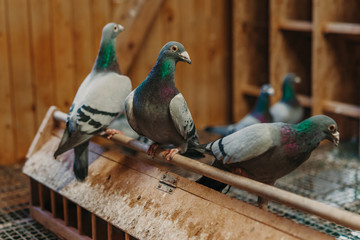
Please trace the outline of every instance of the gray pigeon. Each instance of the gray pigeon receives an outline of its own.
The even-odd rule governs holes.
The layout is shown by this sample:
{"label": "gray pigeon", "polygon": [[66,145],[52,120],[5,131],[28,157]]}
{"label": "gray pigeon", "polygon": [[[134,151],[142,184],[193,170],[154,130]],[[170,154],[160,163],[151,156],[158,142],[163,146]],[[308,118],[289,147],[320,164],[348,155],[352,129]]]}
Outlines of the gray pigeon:
{"label": "gray pigeon", "polygon": [[209,132],[221,135],[226,136],[246,127],[258,123],[270,123],[274,121],[269,111],[270,101],[269,96],[274,94],[274,89],[268,84],[264,84],[261,89],[260,94],[254,109],[242,119],[238,122],[230,125],[224,126],[207,127],[205,130]]}
{"label": "gray pigeon", "polygon": [[[73,148],[74,148],[75,157],[73,167],[75,175],[78,180],[83,181],[88,174],[88,149],[89,141],[93,135],[106,129],[111,122],[124,111],[124,101],[126,97],[131,91],[132,88],[130,79],[127,76],[121,75],[116,56],[115,48],[116,36],[125,29],[121,25],[114,23],[108,23],[103,29],[99,52],[92,70],[82,83],[77,92],[69,112],[64,133],[58,148],[54,154],[55,159],[59,155]],[[105,132],[111,135],[117,132],[109,129]]]}
{"label": "gray pigeon", "polygon": [[294,88],[294,83],[298,83],[302,80],[294,74],[290,73],[285,76],[282,86],[282,97],[280,101],[273,105],[270,109],[270,113],[272,114],[274,122],[280,122],[291,123],[295,124],[300,122],[304,116],[304,110],[297,99]]}
{"label": "gray pigeon", "polygon": [[[208,153],[214,155],[216,159],[213,164],[215,167],[235,173],[261,182],[266,184],[273,185],[278,178],[280,178],[294,170],[310,157],[311,152],[317,147],[322,140],[326,139],[333,142],[337,146],[339,142],[339,135],[336,122],[329,117],[322,115],[318,115],[309,118],[296,125],[284,123],[265,123],[252,125],[239,131],[210,143],[200,146]],[[206,177],[201,177],[197,182],[216,190],[221,191],[226,185]],[[261,207],[266,203],[260,196],[258,202]]]}
{"label": "gray pigeon", "polygon": [[173,148],[165,152],[165,156],[169,160],[177,153],[188,154],[194,157],[202,157],[203,155],[197,151],[192,152],[191,149],[199,144],[197,131],[190,112],[183,96],[176,87],[174,77],[175,73],[176,63],[180,61],[191,63],[189,55],[182,44],[177,42],[172,41],[165,44],[160,52],[156,63],[147,77],[136,89],[132,91],[126,99],[125,105],[127,117],[130,125],[139,135],[145,136],[155,142],[148,150],[148,154],[154,156],[158,145],[165,146],[172,144]]}

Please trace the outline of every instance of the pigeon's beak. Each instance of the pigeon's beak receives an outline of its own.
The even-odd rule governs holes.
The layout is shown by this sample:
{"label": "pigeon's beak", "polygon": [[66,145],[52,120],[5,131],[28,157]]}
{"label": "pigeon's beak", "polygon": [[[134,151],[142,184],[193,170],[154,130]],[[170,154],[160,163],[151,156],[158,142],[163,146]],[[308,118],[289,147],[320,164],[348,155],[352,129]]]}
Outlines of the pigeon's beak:
{"label": "pigeon's beak", "polygon": [[295,78],[295,83],[300,83],[301,82],[301,78],[297,76]]}
{"label": "pigeon's beak", "polygon": [[275,91],[274,90],[271,86],[267,91],[268,95],[272,96],[273,94],[274,96]]}
{"label": "pigeon's beak", "polygon": [[118,24],[119,32],[123,32],[125,29],[122,25]]}
{"label": "pigeon's beak", "polygon": [[179,55],[182,60],[190,64],[191,64],[190,56],[189,55],[187,51],[185,51],[179,54]]}
{"label": "pigeon's beak", "polygon": [[334,142],[335,146],[338,146],[340,139],[340,134],[337,130],[336,132],[332,134],[333,140],[333,144]]}

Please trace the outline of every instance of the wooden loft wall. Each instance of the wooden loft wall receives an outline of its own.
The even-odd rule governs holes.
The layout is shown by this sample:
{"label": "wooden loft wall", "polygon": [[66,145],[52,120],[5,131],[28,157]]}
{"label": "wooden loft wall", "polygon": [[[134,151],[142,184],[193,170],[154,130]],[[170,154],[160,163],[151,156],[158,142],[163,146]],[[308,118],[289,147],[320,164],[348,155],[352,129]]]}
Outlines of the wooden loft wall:
{"label": "wooden loft wall", "polygon": [[198,129],[208,125],[229,123],[241,119],[253,106],[262,84],[271,82],[276,92],[273,103],[280,98],[282,80],[287,72],[294,72],[302,78],[302,83],[297,88],[301,102],[306,108],[307,117],[313,114],[326,114],[335,118],[339,125],[343,139],[359,135],[360,103],[359,91],[360,87],[360,16],[360,2],[356,0],[232,0],[225,1],[206,0],[123,0],[0,0],[0,102],[0,125],[0,165],[22,161],[40,123],[49,105],[58,105],[62,111],[67,111],[79,85],[91,68],[97,54],[102,28],[110,20],[124,25],[126,29],[118,38],[117,49],[121,70],[130,76],[135,87],[144,79],[155,62],[160,49],[167,41],[174,40],[182,42],[190,55],[193,64],[178,63],[175,82],[186,99]]}
{"label": "wooden loft wall", "polygon": [[207,124],[225,123],[230,121],[230,92],[229,28],[230,1],[202,0],[179,0],[128,0],[124,1],[106,0],[0,0],[0,101],[4,104],[0,104],[0,165],[9,164],[22,161],[40,123],[50,105],[59,106],[61,110],[67,112],[79,85],[91,69],[96,57],[101,36],[102,27],[109,21],[117,22],[125,26],[126,30],[118,36],[117,51],[121,70],[130,76],[135,87],[142,82],[154,64],[161,47],[168,41],[175,40],[182,42],[189,53],[193,64],[178,63],[175,82],[186,98],[198,128],[202,128]]}
{"label": "wooden loft wall", "polygon": [[[360,78],[359,74],[360,52],[360,0],[259,0],[253,1],[239,0],[234,2],[233,24],[234,28],[233,35],[234,50],[233,61],[233,94],[234,98],[233,117],[235,121],[241,119],[249,110],[253,106],[255,97],[259,94],[261,84],[269,82],[275,89],[276,94],[272,99],[273,104],[281,98],[281,84],[286,73],[293,72],[302,78],[302,83],[296,86],[300,102],[307,108],[306,115],[325,114],[334,118],[338,123],[343,140],[359,136],[360,110]],[[247,99],[254,99],[250,101],[243,101]]]}

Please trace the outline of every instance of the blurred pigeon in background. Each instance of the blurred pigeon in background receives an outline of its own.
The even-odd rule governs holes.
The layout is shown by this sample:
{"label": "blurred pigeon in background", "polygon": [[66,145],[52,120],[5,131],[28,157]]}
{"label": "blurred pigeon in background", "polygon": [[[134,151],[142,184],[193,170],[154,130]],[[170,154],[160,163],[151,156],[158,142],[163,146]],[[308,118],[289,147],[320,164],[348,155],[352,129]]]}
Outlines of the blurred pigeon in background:
{"label": "blurred pigeon in background", "polygon": [[180,61],[191,63],[189,55],[182,44],[177,42],[172,41],[165,44],[160,52],[156,63],[149,74],[143,82],[127,97],[125,105],[127,117],[130,125],[139,135],[145,136],[155,142],[148,150],[148,154],[154,156],[158,145],[173,145],[173,148],[165,152],[165,157],[169,160],[179,151],[181,154],[188,153],[190,157],[201,157],[204,155],[191,149],[199,144],[196,128],[186,102],[183,96],[176,87],[174,77],[175,73],[176,63]]}
{"label": "blurred pigeon in background", "polygon": [[270,103],[269,96],[274,95],[274,89],[268,84],[264,84],[262,87],[254,109],[242,119],[238,122],[230,125],[225,126],[221,126],[207,127],[205,130],[212,133],[218,134],[224,136],[231,134],[241,129],[254,124],[259,123],[269,123],[274,122],[269,110]]}
{"label": "blurred pigeon in background", "polygon": [[285,76],[282,86],[282,97],[280,101],[273,105],[270,109],[270,113],[272,114],[273,120],[275,122],[293,123],[294,124],[299,123],[303,119],[304,115],[304,110],[297,99],[294,88],[294,83],[300,83],[301,78],[292,73],[290,73]]}
{"label": "blurred pigeon in background", "polygon": [[[124,101],[127,95],[131,92],[132,86],[129,78],[121,74],[117,61],[115,49],[116,38],[124,29],[121,25],[114,23],[109,23],[103,29],[99,52],[92,70],[82,83],[77,92],[69,112],[64,133],[58,148],[54,154],[55,159],[59,155],[73,148],[74,148],[75,157],[73,167],[75,175],[78,180],[83,181],[88,174],[88,149],[89,141],[93,135],[106,129],[110,123],[124,111]],[[118,132],[107,129],[106,133],[111,135]]]}
{"label": "blurred pigeon in background", "polygon": [[[222,138],[208,144],[200,145],[206,152],[215,156],[215,160],[212,166],[259,181],[266,184],[273,185],[278,178],[280,178],[294,170],[310,157],[311,152],[317,147],[322,140],[326,139],[333,142],[337,146],[340,138],[336,122],[332,118],[322,115],[318,115],[309,118],[296,125],[284,123],[271,123],[255,124]],[[220,191],[227,185],[203,176],[197,182],[208,187]],[[259,207],[266,207],[268,202],[259,196],[258,201]]]}

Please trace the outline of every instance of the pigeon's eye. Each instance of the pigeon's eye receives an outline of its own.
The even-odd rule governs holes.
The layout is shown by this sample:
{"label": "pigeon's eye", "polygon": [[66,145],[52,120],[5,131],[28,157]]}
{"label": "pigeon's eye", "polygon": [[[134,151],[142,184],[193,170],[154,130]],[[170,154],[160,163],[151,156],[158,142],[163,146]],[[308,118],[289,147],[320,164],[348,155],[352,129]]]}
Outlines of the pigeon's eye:
{"label": "pigeon's eye", "polygon": [[114,32],[117,32],[118,30],[118,26],[115,25],[113,28]]}
{"label": "pigeon's eye", "polygon": [[171,46],[170,50],[174,52],[175,52],[179,49],[178,48],[176,45],[172,45],[174,46]]}
{"label": "pigeon's eye", "polygon": [[331,124],[328,128],[330,132],[335,132],[336,130],[336,128],[334,124]]}

